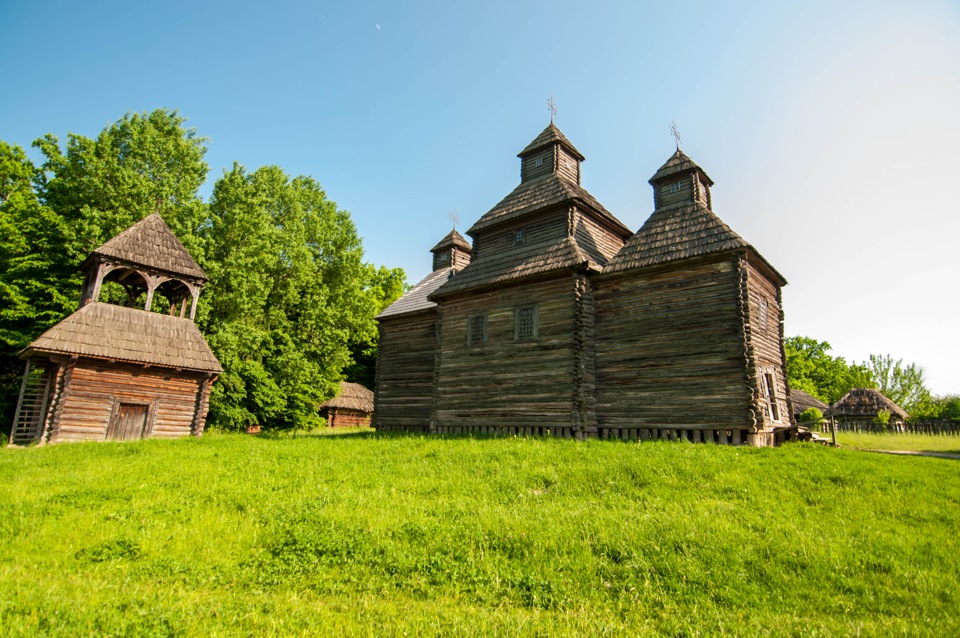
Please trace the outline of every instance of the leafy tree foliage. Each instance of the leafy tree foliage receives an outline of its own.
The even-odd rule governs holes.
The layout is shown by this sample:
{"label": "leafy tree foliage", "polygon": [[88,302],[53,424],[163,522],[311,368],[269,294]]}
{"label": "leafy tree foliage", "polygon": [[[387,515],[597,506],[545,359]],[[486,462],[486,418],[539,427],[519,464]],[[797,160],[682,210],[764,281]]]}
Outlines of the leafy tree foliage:
{"label": "leafy tree foliage", "polygon": [[[275,427],[312,427],[319,422],[315,407],[334,392],[345,368],[372,378],[377,332],[373,316],[404,291],[404,271],[364,264],[360,239],[348,214],[329,201],[316,181],[307,177],[290,178],[273,165],[249,173],[237,164],[217,182],[209,206],[197,194],[207,176],[206,142],[176,111],[127,114],[93,139],[70,133],[64,148],[50,133],[34,143],[45,159],[38,169],[19,148],[0,141],[0,408],[11,410],[22,365],[14,355],[49,326],[76,309],[82,282],[79,266],[91,250],[150,213],[158,212],[212,279],[200,299],[197,321],[225,369],[211,396],[210,425],[238,428],[254,422]],[[9,410],[2,421],[8,425],[13,412]]]}
{"label": "leafy tree foliage", "polygon": [[299,428],[311,428],[320,422],[314,407],[336,391],[342,369],[351,364],[350,343],[375,343],[376,329],[373,317],[386,300],[395,298],[395,281],[403,282],[403,271],[378,270],[362,262],[362,245],[349,215],[326,198],[318,183],[307,177],[288,178],[279,167],[269,166],[250,173],[236,163],[214,186],[206,244],[211,247],[207,263],[210,282],[198,319],[226,370],[214,390],[211,408],[211,421],[230,428],[254,423]]}
{"label": "leafy tree foliage", "polygon": [[863,364],[876,388],[880,390],[883,394],[912,414],[916,410],[923,410],[931,401],[931,395],[925,384],[924,371],[914,364],[904,365],[902,359],[894,360],[891,355],[875,355],[871,354],[868,361]]}
{"label": "leafy tree foliage", "polygon": [[40,173],[20,147],[0,141],[0,418],[4,427],[12,420],[23,363],[15,355],[41,332],[75,309],[77,293],[64,295],[60,273],[62,269],[62,238],[68,233],[63,220],[40,202],[35,189]]}
{"label": "leafy tree foliage", "polygon": [[852,373],[851,368],[842,357],[834,357],[829,354],[831,347],[827,341],[820,342],[808,337],[799,336],[785,338],[784,343],[790,388],[802,390],[829,404],[834,403],[853,387],[872,387],[872,384],[865,386],[853,385],[858,381],[864,381],[861,374]]}
{"label": "leafy tree foliage", "polygon": [[852,388],[875,388],[906,410],[914,420],[941,418],[941,412],[945,413],[947,403],[933,398],[927,388],[923,369],[914,364],[905,365],[901,359],[896,360],[890,355],[870,355],[866,362],[848,365],[842,357],[834,357],[829,354],[831,344],[806,337],[788,337],[784,341],[790,386],[804,391],[830,404],[834,403]]}

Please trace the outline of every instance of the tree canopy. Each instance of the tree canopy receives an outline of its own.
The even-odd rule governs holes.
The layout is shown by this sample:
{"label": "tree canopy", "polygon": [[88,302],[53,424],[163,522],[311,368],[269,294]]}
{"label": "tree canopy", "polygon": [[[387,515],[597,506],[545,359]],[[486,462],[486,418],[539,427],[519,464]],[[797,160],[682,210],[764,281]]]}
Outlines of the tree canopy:
{"label": "tree canopy", "polygon": [[880,355],[872,354],[862,363],[847,364],[843,357],[834,357],[829,354],[831,347],[829,343],[802,336],[797,336],[784,339],[789,384],[791,388],[803,390],[829,404],[833,404],[852,388],[875,388],[907,411],[913,419],[954,418],[951,411],[957,402],[957,397],[933,397],[926,385],[924,370],[914,363],[904,364],[902,359],[895,359],[890,355]]}
{"label": "tree canopy", "polygon": [[209,171],[204,159],[208,144],[176,111],[159,109],[152,112],[127,114],[93,139],[70,133],[64,147],[54,135],[47,134],[33,143],[45,160],[37,168],[20,148],[0,141],[0,397],[7,425],[22,364],[15,353],[77,307],[82,280],[79,267],[89,252],[148,214],[158,212],[211,279],[200,298],[196,321],[225,369],[211,396],[209,425],[237,429],[255,422],[270,427],[311,427],[318,424],[317,405],[332,395],[345,372],[356,378],[371,379],[377,338],[374,316],[406,289],[404,271],[365,263],[360,239],[348,212],[338,209],[313,177],[290,177],[277,165],[249,171],[237,163],[216,181],[209,203],[198,195]]}

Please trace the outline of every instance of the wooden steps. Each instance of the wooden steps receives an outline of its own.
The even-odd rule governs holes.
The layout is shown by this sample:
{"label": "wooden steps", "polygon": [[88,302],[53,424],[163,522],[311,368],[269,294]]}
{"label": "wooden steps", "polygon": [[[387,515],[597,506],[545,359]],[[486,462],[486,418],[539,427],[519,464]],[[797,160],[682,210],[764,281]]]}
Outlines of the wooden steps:
{"label": "wooden steps", "polygon": [[50,375],[45,368],[32,367],[28,360],[21,386],[17,408],[14,419],[10,442],[10,446],[19,446],[28,445],[39,441],[42,434],[44,420],[47,411],[50,388]]}

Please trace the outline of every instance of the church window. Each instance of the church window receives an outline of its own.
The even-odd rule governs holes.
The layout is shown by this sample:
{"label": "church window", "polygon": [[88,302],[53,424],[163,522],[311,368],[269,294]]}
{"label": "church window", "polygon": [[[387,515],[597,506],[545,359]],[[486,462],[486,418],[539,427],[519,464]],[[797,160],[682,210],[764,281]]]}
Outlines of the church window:
{"label": "church window", "polygon": [[477,345],[481,345],[487,341],[487,317],[484,313],[479,315],[470,315],[468,318],[468,345],[472,346]]}
{"label": "church window", "polygon": [[524,229],[519,229],[514,231],[513,242],[513,246],[522,245],[525,243],[525,238]]}
{"label": "church window", "polygon": [[761,298],[759,305],[759,317],[761,326],[763,329],[767,329],[768,318],[769,306],[768,302],[766,298]]}
{"label": "church window", "polygon": [[515,309],[515,340],[532,339],[538,336],[538,304],[528,304],[530,305],[518,306]]}
{"label": "church window", "polygon": [[682,182],[676,182],[671,184],[670,185],[670,192],[673,193],[679,192],[682,188]]}
{"label": "church window", "polygon": [[438,262],[443,263],[445,263],[449,261],[450,257],[450,253],[443,253],[438,256]]}
{"label": "church window", "polygon": [[544,161],[544,157],[537,157],[535,160],[535,167],[539,167],[543,166]]}

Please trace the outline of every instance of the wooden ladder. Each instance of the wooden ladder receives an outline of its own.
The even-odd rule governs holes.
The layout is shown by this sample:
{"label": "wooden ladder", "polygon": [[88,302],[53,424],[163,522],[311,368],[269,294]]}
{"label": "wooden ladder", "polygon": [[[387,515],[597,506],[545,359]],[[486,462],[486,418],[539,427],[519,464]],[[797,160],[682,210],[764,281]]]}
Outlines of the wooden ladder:
{"label": "wooden ladder", "polygon": [[47,410],[50,390],[50,376],[45,368],[36,368],[30,365],[32,361],[28,360],[26,366],[21,387],[10,440],[10,445],[16,446],[27,445],[36,442],[40,439]]}

